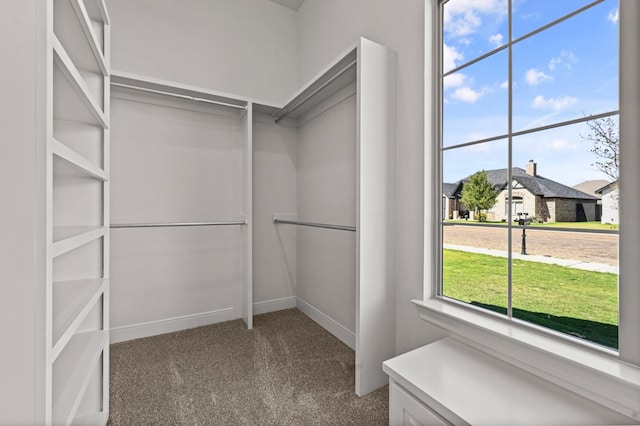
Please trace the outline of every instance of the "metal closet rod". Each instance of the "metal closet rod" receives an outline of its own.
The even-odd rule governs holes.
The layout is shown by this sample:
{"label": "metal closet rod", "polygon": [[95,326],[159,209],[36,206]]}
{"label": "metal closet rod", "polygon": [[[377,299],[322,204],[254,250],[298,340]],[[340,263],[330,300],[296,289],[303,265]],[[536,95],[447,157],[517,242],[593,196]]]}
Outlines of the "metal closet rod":
{"label": "metal closet rod", "polygon": [[357,227],[353,226],[338,225],[319,223],[309,222],[297,221],[281,219],[274,218],[273,223],[287,224],[298,225],[312,227],[324,228],[329,229],[349,231],[355,232]]}
{"label": "metal closet rod", "polygon": [[240,105],[228,103],[202,98],[195,97],[164,91],[146,88],[137,86],[114,82],[110,84],[114,86],[130,89],[151,93],[165,95],[193,101],[207,103],[228,107],[245,110],[247,109],[246,105]]}
{"label": "metal closet rod", "polygon": [[112,224],[111,223],[110,228],[144,228],[167,227],[182,227],[205,226],[215,226],[238,225],[247,225],[247,221],[218,221],[216,222],[178,222],[156,223],[134,223]]}
{"label": "metal closet rod", "polygon": [[357,60],[353,60],[329,79],[298,102],[293,106],[281,114],[276,117],[275,123],[279,123],[283,119],[285,118],[305,103],[331,83],[338,78],[357,63]]}

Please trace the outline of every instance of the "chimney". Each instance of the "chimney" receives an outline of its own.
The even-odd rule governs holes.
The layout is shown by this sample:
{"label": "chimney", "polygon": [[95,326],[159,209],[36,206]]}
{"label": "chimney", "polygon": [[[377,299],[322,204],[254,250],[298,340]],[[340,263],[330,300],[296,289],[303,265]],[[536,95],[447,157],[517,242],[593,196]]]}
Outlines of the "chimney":
{"label": "chimney", "polygon": [[537,175],[537,164],[533,161],[535,160],[529,160],[529,161],[526,166],[526,173],[531,176],[536,177]]}

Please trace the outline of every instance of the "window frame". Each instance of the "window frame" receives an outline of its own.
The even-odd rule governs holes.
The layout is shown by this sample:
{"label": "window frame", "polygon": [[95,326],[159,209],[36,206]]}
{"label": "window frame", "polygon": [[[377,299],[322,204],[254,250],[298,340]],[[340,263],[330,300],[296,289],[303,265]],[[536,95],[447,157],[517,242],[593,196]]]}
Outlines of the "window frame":
{"label": "window frame", "polygon": [[[619,100],[620,139],[625,154],[620,161],[620,227],[626,231],[620,234],[619,274],[619,348],[617,352],[552,330],[477,308],[461,302],[439,296],[442,280],[441,262],[443,238],[440,216],[429,213],[443,211],[442,188],[442,154],[440,143],[442,136],[441,84],[442,74],[438,67],[442,56],[441,6],[448,0],[425,0],[425,79],[425,191],[424,240],[424,294],[422,299],[413,300],[422,319],[440,328],[471,345],[633,418],[640,420],[640,334],[637,330],[640,318],[640,263],[635,260],[640,249],[640,222],[636,218],[640,213],[640,194],[632,185],[640,180],[640,143],[623,143],[624,139],[640,141],[640,100],[640,55],[635,44],[640,37],[640,31],[635,22],[640,16],[640,3],[635,0],[619,0],[620,13],[619,74],[620,95]],[[631,182],[627,193],[624,182]]]}

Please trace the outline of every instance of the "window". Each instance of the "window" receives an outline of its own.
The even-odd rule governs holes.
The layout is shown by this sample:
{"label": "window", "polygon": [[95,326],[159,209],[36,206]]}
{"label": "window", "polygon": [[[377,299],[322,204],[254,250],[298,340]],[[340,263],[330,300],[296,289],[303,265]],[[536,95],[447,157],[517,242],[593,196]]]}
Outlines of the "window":
{"label": "window", "polygon": [[619,0],[493,0],[478,2],[463,0],[438,0],[437,38],[439,42],[438,116],[440,188],[443,205],[438,223],[441,243],[437,296],[503,315],[505,319],[532,324],[593,344],[617,350],[619,342],[619,238],[618,208],[617,192],[619,159]]}

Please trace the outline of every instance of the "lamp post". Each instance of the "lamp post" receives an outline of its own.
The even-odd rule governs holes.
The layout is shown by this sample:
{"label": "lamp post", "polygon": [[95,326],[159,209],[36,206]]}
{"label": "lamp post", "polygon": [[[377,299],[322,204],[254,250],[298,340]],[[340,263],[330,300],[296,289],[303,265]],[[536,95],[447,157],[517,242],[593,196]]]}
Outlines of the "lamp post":
{"label": "lamp post", "polygon": [[522,225],[521,251],[521,255],[527,255],[526,250],[526,224],[529,220],[528,217],[528,213],[518,213],[519,220],[518,221],[519,225]]}

